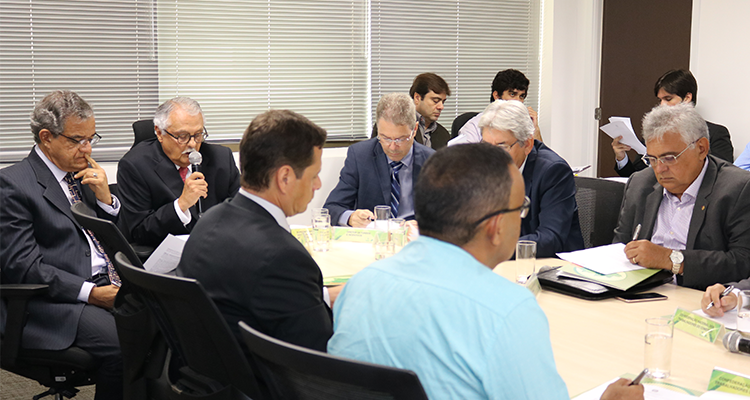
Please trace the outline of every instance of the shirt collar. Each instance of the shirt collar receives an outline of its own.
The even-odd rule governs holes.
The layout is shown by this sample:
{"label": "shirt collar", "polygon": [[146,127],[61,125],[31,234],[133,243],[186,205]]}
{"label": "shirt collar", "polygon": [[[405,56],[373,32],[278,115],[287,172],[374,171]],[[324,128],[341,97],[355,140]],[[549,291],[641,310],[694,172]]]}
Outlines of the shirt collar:
{"label": "shirt collar", "polygon": [[290,232],[291,230],[285,215],[282,209],[278,206],[262,198],[247,191],[243,188],[239,188],[239,193],[246,197],[255,202],[267,211],[275,219],[279,226]]}
{"label": "shirt collar", "polygon": [[529,155],[527,155],[522,164],[519,168],[520,173],[523,174],[526,162],[527,162],[528,156]]}
{"label": "shirt collar", "polygon": [[[708,161],[708,157],[705,158],[703,167],[699,175],[683,193],[683,196],[687,195],[690,199],[696,199],[707,170]],[[676,196],[669,192],[668,192],[666,188],[663,188],[663,196],[677,198]]]}
{"label": "shirt collar", "polygon": [[419,123],[420,127],[424,130],[424,133],[429,135],[430,134],[435,131],[437,126],[437,121],[433,121],[428,128],[424,119],[419,112],[416,112],[416,118]]}
{"label": "shirt collar", "polygon": [[34,148],[36,152],[51,172],[58,182],[62,181],[68,173],[62,170],[58,167],[50,160],[48,158],[41,150],[38,145],[35,145]]}

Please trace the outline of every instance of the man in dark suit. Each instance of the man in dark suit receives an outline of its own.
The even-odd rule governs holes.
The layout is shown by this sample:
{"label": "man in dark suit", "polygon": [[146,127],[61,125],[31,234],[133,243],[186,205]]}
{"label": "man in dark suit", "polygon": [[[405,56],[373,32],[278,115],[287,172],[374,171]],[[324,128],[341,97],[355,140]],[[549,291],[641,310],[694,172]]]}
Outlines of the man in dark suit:
{"label": "man in dark suit", "polygon": [[[738,168],[709,154],[708,130],[704,121],[690,103],[673,106],[657,106],[644,117],[643,134],[647,149],[646,159],[653,168],[634,173],[626,186],[614,241],[626,243],[625,255],[635,264],[648,268],[668,270],[677,275],[676,282],[681,285],[702,290],[713,284],[737,281],[750,277],[750,172]],[[638,240],[631,240],[639,224],[642,228]]]}
{"label": "man in dark suit", "polygon": [[[184,97],[176,97],[159,106],[155,113],[154,121],[156,137],[139,143],[123,156],[118,165],[118,189],[123,201],[123,224],[134,242],[144,245],[156,246],[169,234],[189,234],[199,218],[199,209],[203,212],[237,193],[239,186],[239,174],[231,150],[222,146],[203,143],[207,135],[202,111],[197,101]],[[203,158],[198,171],[193,171],[188,155],[193,151],[199,151]]]}
{"label": "man in dark suit", "polygon": [[391,205],[392,215],[413,220],[414,210],[412,191],[413,185],[417,180],[421,167],[434,150],[413,141],[418,128],[418,122],[414,124],[415,106],[411,98],[404,93],[390,93],[381,98],[376,109],[376,119],[379,132],[377,136],[349,147],[346,160],[340,174],[339,182],[329,195],[324,206],[330,212],[332,224],[357,227],[367,226],[374,216],[371,210],[378,205]]}
{"label": "man in dark suit", "polygon": [[237,321],[244,321],[257,330],[281,340],[325,352],[327,342],[332,334],[331,310],[325,301],[322,275],[318,266],[301,243],[291,235],[286,217],[303,212],[321,184],[318,175],[321,169],[321,156],[327,132],[304,117],[293,112],[271,110],[255,118],[246,130],[240,145],[242,187],[233,198],[212,208],[196,225],[186,245],[177,269],[178,275],[199,279],[242,344]]}
{"label": "man in dark suit", "polygon": [[537,243],[537,257],[554,257],[557,252],[572,251],[582,249],[584,245],[578,217],[578,212],[575,198],[576,188],[572,170],[562,158],[544,144],[533,138],[534,126],[527,109],[521,102],[513,100],[508,101],[496,100],[483,113],[479,121],[483,141],[501,147],[510,153],[524,178],[526,195],[531,203],[529,214],[522,222],[520,240],[531,240]]}
{"label": "man in dark suit", "polygon": [[[92,109],[81,97],[71,91],[55,91],[43,98],[35,107],[31,117],[31,126],[36,144],[28,156],[20,162],[0,171],[0,259],[2,283],[49,284],[48,296],[31,300],[28,306],[28,321],[23,332],[22,345],[28,349],[62,350],[74,345],[91,353],[101,364],[97,373],[96,399],[117,399],[123,397],[122,364],[120,350],[114,319],[108,310],[112,308],[119,287],[110,282],[111,263],[94,235],[80,226],[71,213],[71,204],[82,201],[96,211],[98,217],[116,221],[120,208],[119,200],[110,193],[105,172],[91,157],[92,146],[99,141]],[[112,282],[118,283],[117,275],[112,275]]]}
{"label": "man in dark suit", "polygon": [[[657,81],[654,87],[654,93],[658,100],[660,105],[675,105],[683,103],[691,103],[694,107],[697,103],[697,82],[690,71],[682,69],[683,70],[671,70],[662,75]],[[729,133],[726,127],[706,121],[709,136],[710,154],[731,163],[733,159],[733,147]],[[647,166],[639,157],[632,162],[628,158],[626,152],[630,150],[630,146],[620,143],[621,136],[613,140],[612,146],[616,156],[615,170],[621,177],[628,177],[637,171],[644,170]]]}

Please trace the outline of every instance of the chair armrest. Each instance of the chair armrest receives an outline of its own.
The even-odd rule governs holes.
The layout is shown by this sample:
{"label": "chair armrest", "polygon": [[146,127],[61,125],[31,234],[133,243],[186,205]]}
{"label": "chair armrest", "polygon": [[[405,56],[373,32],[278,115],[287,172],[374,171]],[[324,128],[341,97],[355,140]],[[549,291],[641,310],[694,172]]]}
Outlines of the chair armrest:
{"label": "chair armrest", "polygon": [[14,365],[20,348],[22,334],[27,318],[27,304],[32,297],[46,295],[48,289],[48,285],[34,284],[2,284],[0,287],[0,296],[6,304],[7,310],[5,329],[0,350],[0,355],[2,358],[2,365],[5,367],[10,367]]}

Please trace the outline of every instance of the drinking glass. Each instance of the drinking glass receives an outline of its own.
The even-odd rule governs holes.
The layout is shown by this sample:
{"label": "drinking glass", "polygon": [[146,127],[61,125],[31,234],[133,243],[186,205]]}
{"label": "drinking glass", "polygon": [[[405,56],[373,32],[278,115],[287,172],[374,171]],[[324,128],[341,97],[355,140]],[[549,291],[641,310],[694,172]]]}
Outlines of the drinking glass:
{"label": "drinking glass", "polygon": [[516,248],[516,283],[525,284],[528,279],[535,271],[536,242],[527,240],[518,240]]}
{"label": "drinking glass", "polygon": [[671,316],[646,319],[646,325],[644,363],[645,368],[648,368],[648,376],[653,379],[663,379],[670,376],[673,335],[674,324]]}

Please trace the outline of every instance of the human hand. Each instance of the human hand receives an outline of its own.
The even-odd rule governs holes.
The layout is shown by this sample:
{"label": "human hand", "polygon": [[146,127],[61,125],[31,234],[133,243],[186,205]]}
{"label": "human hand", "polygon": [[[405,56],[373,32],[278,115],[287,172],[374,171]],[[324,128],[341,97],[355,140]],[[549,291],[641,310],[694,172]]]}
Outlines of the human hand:
{"label": "human hand", "polygon": [[[733,292],[722,298],[719,297],[725,289],[725,286],[721,284],[716,284],[707,288],[701,300],[701,309],[707,314],[714,317],[720,317],[724,315],[724,312],[734,309],[737,305],[737,297]],[[715,305],[710,309],[706,309],[711,302]]]}
{"label": "human hand", "polygon": [[185,180],[182,193],[178,200],[178,204],[181,210],[185,212],[196,203],[200,197],[207,198],[207,189],[208,185],[203,174],[197,171],[190,174]]}
{"label": "human hand", "polygon": [[113,307],[115,298],[119,290],[119,287],[114,285],[107,285],[105,286],[95,286],[91,291],[89,295],[88,303],[108,310]]}
{"label": "human hand", "polygon": [[411,241],[416,240],[419,236],[419,229],[418,224],[416,220],[410,220],[405,222],[407,229],[407,241]]}
{"label": "human hand", "polygon": [[617,161],[621,161],[627,157],[627,151],[631,150],[631,147],[627,145],[619,142],[623,136],[619,136],[613,140],[612,145]]}
{"label": "human hand", "polygon": [[533,135],[534,139],[538,140],[541,142],[543,142],[541,135],[540,129],[538,123],[538,115],[536,111],[532,108],[531,107],[527,107],[530,116],[534,125],[535,130]]}
{"label": "human hand", "polygon": [[341,284],[343,285],[332,286],[328,287],[328,291],[329,295],[330,303],[331,308],[333,308],[334,303],[340,293],[343,289],[345,285],[346,284]]}
{"label": "human hand", "polygon": [[353,212],[350,216],[347,222],[349,226],[360,228],[366,227],[369,223],[375,219],[374,214],[370,210],[362,209],[358,209]]}
{"label": "human hand", "polygon": [[672,250],[655,244],[647,240],[636,240],[628,243],[625,247],[625,255],[632,263],[647,268],[672,270],[672,263],[670,257]]}
{"label": "human hand", "polygon": [[609,385],[600,398],[602,400],[644,400],[644,386],[640,384],[630,386],[631,381],[627,379],[621,378]]}
{"label": "human hand", "polygon": [[84,153],[85,158],[90,165],[89,167],[76,173],[74,177],[77,179],[81,178],[81,184],[89,185],[98,200],[106,204],[111,205],[112,203],[112,197],[109,188],[107,176],[103,168],[102,169],[89,154]]}

